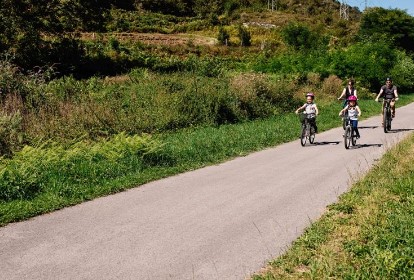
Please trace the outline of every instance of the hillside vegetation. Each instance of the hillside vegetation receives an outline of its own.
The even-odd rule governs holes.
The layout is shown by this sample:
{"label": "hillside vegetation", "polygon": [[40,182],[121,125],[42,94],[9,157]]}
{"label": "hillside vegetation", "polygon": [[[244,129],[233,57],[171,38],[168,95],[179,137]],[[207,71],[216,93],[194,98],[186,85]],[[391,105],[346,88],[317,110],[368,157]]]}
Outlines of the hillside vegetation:
{"label": "hillside vegetation", "polygon": [[[168,136],[190,133],[194,129],[222,129],[251,122],[285,117],[303,102],[304,92],[315,91],[319,105],[331,108],[348,78],[355,78],[360,100],[371,99],[386,77],[391,75],[402,96],[414,89],[414,19],[404,11],[373,8],[363,12],[351,7],[349,21],[339,18],[339,2],[323,0],[296,1],[280,0],[272,12],[267,1],[251,0],[212,1],[209,7],[202,1],[114,1],[59,1],[9,1],[1,0],[0,15],[4,20],[0,23],[0,154],[0,202],[7,206],[22,203],[31,207],[25,217],[109,193],[164,175],[163,171],[145,176],[145,170],[162,170],[166,166],[170,167],[168,174],[220,160],[238,154],[220,151],[219,159],[198,162],[190,167],[179,164],[181,154],[165,152],[162,147],[168,146]],[[280,143],[294,138],[282,135],[280,140],[265,140],[269,143]],[[46,207],[33,202],[38,200],[55,201]],[[245,148],[242,152],[256,150],[259,146]],[[103,179],[110,186],[100,190]],[[134,178],[125,183],[123,174]],[[51,189],[53,199],[43,194]],[[80,189],[84,184],[91,188]],[[59,170],[66,171],[63,177]]]}

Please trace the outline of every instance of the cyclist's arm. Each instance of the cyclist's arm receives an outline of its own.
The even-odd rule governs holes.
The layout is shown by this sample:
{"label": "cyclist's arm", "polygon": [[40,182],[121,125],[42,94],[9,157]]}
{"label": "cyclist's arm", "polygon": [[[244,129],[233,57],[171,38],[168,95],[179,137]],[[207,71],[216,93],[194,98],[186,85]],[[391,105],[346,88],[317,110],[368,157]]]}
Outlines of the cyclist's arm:
{"label": "cyclist's arm", "polygon": [[354,89],[354,94],[356,98],[357,96],[357,91],[358,90]]}
{"label": "cyclist's arm", "polygon": [[361,116],[361,112],[362,113],[359,106],[356,106],[357,112],[358,112],[358,116]]}
{"label": "cyclist's arm", "polygon": [[344,88],[340,96],[339,98],[338,96],[338,100],[339,100],[344,97],[346,92],[346,88]]}
{"label": "cyclist's arm", "polygon": [[375,101],[379,101],[378,100],[382,94],[383,93],[383,89],[381,87],[381,89],[375,100]]}
{"label": "cyclist's arm", "polygon": [[395,100],[398,100],[399,97],[398,96],[397,87],[394,91]]}
{"label": "cyclist's arm", "polygon": [[314,107],[315,105],[315,114],[318,115],[319,113],[318,109],[315,103]]}
{"label": "cyclist's arm", "polygon": [[305,108],[306,104],[302,106],[295,111],[296,115],[300,110],[303,110]]}
{"label": "cyclist's arm", "polygon": [[344,108],[340,111],[339,116],[342,116],[348,109],[348,105],[346,105],[345,108]]}

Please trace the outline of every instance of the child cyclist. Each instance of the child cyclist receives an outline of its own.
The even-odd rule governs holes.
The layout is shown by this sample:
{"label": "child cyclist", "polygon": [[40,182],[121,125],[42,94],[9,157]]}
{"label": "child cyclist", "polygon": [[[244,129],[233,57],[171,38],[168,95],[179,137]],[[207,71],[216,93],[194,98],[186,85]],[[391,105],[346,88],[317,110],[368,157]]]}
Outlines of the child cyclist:
{"label": "child cyclist", "polygon": [[307,114],[307,117],[312,127],[314,128],[316,134],[317,132],[316,117],[319,113],[317,106],[314,102],[314,94],[311,92],[310,92],[306,94],[306,103],[295,111],[296,115],[297,113],[298,115],[299,111],[305,111],[303,112]]}
{"label": "child cyclist", "polygon": [[357,97],[352,95],[348,97],[348,105],[343,109],[339,112],[339,116],[343,116],[344,112],[348,112],[348,116],[350,120],[351,124],[356,134],[357,140],[358,138],[359,140],[360,136],[358,129],[358,117],[361,116],[361,111],[358,105],[357,104]]}

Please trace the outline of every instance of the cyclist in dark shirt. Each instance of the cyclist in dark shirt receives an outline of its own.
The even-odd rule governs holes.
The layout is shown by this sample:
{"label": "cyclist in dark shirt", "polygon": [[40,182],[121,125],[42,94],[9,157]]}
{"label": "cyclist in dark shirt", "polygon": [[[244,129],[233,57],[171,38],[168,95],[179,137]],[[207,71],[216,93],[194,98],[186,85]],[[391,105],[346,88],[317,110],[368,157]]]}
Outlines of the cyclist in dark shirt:
{"label": "cyclist in dark shirt", "polygon": [[[392,118],[396,117],[395,116],[395,101],[398,100],[398,95],[397,88],[393,83],[391,78],[387,77],[386,80],[386,84],[381,87],[380,91],[375,100],[376,101],[378,102],[379,98],[382,97],[385,99],[391,99],[390,106],[391,106]],[[383,100],[382,113],[383,115],[383,110],[385,103]]]}

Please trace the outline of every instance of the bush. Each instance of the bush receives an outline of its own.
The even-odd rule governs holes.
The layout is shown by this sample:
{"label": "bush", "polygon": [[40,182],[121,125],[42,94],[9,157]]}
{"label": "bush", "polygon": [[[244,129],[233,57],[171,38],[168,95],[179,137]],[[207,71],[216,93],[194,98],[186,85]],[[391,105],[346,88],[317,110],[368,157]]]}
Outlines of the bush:
{"label": "bush", "polygon": [[0,111],[0,155],[11,156],[13,152],[21,149],[23,141],[22,116],[18,110],[16,113],[10,114]]}
{"label": "bush", "polygon": [[250,33],[247,29],[247,28],[241,25],[239,25],[238,30],[238,34],[240,41],[241,46],[251,46],[251,37]]}
{"label": "bush", "polygon": [[412,58],[408,56],[403,52],[399,52],[397,61],[394,67],[390,72],[391,77],[393,77],[394,84],[397,85],[400,92],[407,91],[412,91],[414,88],[414,62]]}
{"label": "bush", "polygon": [[368,41],[366,42],[361,42],[353,45],[344,51],[337,51],[332,56],[332,71],[340,77],[353,77],[364,85],[372,90],[377,91],[382,84],[385,76],[388,76],[391,70],[397,62],[397,51],[386,44],[382,42],[372,42]]}
{"label": "bush", "polygon": [[220,26],[218,36],[217,38],[220,44],[225,45],[229,45],[230,34],[223,28],[225,27]]}
{"label": "bush", "polygon": [[308,50],[312,48],[313,44],[315,38],[313,38],[312,34],[308,27],[305,26],[300,24],[294,23],[289,23],[287,26],[282,29],[281,34],[283,39],[286,44],[296,50]]}
{"label": "bush", "polygon": [[324,78],[320,92],[321,96],[325,99],[335,100],[336,97],[340,96],[341,93],[344,87],[342,85],[342,80],[335,75],[330,75],[330,76],[325,79]]}
{"label": "bush", "polygon": [[149,165],[158,165],[169,164],[172,158],[162,152],[162,144],[146,135],[140,136],[128,136],[124,133],[120,133],[106,140],[92,144],[84,141],[78,142],[68,148],[55,143],[50,143],[36,148],[27,146],[21,151],[16,153],[14,159],[0,160],[0,200],[7,201],[18,199],[32,199],[41,191],[56,191],[58,195],[69,196],[76,193],[72,190],[79,184],[95,185],[106,180],[115,178],[132,170],[141,170]]}

